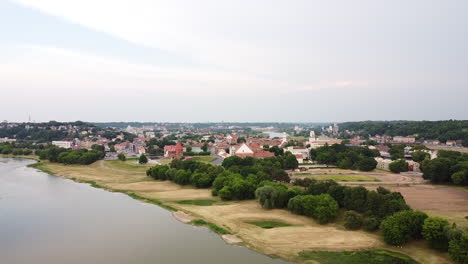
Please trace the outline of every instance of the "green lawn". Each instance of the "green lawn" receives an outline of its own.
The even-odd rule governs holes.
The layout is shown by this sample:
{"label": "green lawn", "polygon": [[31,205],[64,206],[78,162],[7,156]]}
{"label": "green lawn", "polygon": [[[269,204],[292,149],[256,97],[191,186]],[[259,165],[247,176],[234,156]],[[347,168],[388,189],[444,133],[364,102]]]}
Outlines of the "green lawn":
{"label": "green lawn", "polygon": [[214,200],[181,200],[176,202],[176,203],[181,204],[195,205],[200,206],[210,206],[217,202]]}
{"label": "green lawn", "polygon": [[149,164],[139,164],[134,160],[128,160],[124,161],[116,160],[108,160],[104,162],[106,162],[106,165],[112,168],[120,169],[125,170],[140,170],[145,171],[150,167],[153,165]]}
{"label": "green lawn", "polygon": [[206,163],[210,163],[215,159],[211,156],[193,156],[192,160]]}
{"label": "green lawn", "polygon": [[383,250],[367,250],[365,251],[344,251],[340,252],[322,251],[303,251],[299,253],[299,258],[306,260],[312,260],[317,261],[322,264],[367,264],[417,264],[419,263],[405,255],[399,253]]}
{"label": "green lawn", "polygon": [[252,224],[265,229],[269,229],[277,227],[284,227],[291,226],[291,224],[285,222],[273,220],[265,220],[261,221],[247,221],[246,223]]}

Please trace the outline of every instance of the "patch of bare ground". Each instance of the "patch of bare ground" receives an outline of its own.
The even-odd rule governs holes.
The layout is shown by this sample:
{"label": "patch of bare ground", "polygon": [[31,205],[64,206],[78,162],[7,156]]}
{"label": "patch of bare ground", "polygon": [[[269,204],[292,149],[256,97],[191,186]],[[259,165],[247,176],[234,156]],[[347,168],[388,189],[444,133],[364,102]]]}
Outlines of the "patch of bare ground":
{"label": "patch of bare ground", "polygon": [[185,223],[189,223],[194,220],[196,219],[196,218],[182,211],[175,211],[177,212],[173,212],[173,216],[179,221]]}

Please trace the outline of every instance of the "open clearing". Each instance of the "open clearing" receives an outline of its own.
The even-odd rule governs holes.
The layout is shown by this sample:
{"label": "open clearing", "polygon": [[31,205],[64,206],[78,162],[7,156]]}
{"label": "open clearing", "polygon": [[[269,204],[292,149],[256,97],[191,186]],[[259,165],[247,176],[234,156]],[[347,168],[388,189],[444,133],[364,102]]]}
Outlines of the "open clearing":
{"label": "open clearing", "polygon": [[[278,256],[288,259],[303,262],[297,257],[300,251],[323,250],[339,251],[348,250],[366,250],[372,248],[381,248],[403,253],[410,256],[421,263],[430,264],[449,264],[446,255],[442,255],[420,244],[413,243],[401,248],[388,247],[384,244],[380,235],[361,231],[347,231],[340,222],[324,225],[320,225],[311,218],[305,216],[295,215],[286,210],[279,209],[265,210],[255,201],[236,201],[219,203],[219,198],[211,196],[211,189],[196,189],[189,187],[183,187],[168,181],[156,181],[146,176],[145,171],[148,165],[129,164],[122,165],[112,161],[99,161],[91,165],[86,166],[74,165],[63,165],[55,163],[43,162],[41,166],[57,175],[82,181],[93,181],[107,189],[132,192],[141,197],[155,199],[184,212],[196,219],[200,219],[226,230],[242,240],[247,246],[265,254]],[[264,229],[246,222],[266,220],[287,223],[291,225],[278,228]],[[208,206],[202,206],[190,204],[179,204],[180,200],[212,200],[218,202]],[[340,171],[332,174],[337,175],[344,172]],[[353,175],[360,175],[352,170]],[[387,174],[378,172],[377,174]]]}

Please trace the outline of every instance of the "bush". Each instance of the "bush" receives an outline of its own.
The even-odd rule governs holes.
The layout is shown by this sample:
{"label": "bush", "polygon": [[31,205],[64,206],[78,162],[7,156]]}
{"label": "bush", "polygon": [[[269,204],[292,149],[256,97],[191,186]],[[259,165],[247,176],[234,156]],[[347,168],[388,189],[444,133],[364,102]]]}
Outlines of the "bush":
{"label": "bush", "polygon": [[466,171],[458,171],[451,175],[452,182],[458,185],[465,185],[467,182],[467,175]]}
{"label": "bush", "polygon": [[147,157],[143,154],[141,154],[139,158],[139,164],[144,164],[148,163],[148,161]]}
{"label": "bush", "polygon": [[300,195],[293,198],[289,200],[288,207],[289,210],[294,213],[308,216],[312,216],[313,218],[317,219],[319,223],[323,224],[331,221],[335,219],[338,214],[338,204],[330,195],[326,194],[322,194],[320,195]]}
{"label": "bush", "polygon": [[229,186],[226,186],[222,188],[218,193],[218,194],[222,200],[232,200],[233,198],[233,196],[231,190]]}
{"label": "bush", "polygon": [[384,237],[384,241],[388,244],[393,245],[401,245],[413,239],[416,239],[421,237],[422,228],[424,221],[427,217],[425,213],[417,211],[408,210],[406,211],[398,212],[393,215],[388,217],[381,223],[380,227],[382,231]]}
{"label": "bush", "polygon": [[185,185],[190,184],[190,179],[191,173],[192,172],[181,169],[182,170],[177,170],[177,171],[173,179],[174,182],[180,185]]}
{"label": "bush", "polygon": [[211,178],[208,174],[204,173],[193,173],[191,177],[191,184],[198,188],[206,188],[210,187],[212,183],[212,179]]}
{"label": "bush", "polygon": [[390,171],[395,173],[406,172],[408,171],[408,166],[409,166],[407,162],[403,159],[399,159],[399,160],[394,161],[389,164],[389,167]]}
{"label": "bush", "polygon": [[422,231],[422,235],[424,239],[428,240],[430,247],[436,249],[446,251],[448,248],[448,240],[445,231],[449,224],[446,220],[441,218],[435,217],[429,217],[424,220]]}
{"label": "bush", "polygon": [[380,222],[377,218],[373,217],[368,217],[363,220],[363,229],[367,231],[374,231],[378,229],[380,224]]}
{"label": "bush", "polygon": [[344,219],[345,221],[344,225],[346,229],[355,230],[360,229],[360,228],[362,224],[362,216],[357,213],[358,212],[352,211],[346,211],[344,215]]}
{"label": "bush", "polygon": [[375,169],[377,165],[377,161],[372,157],[363,157],[357,164],[357,168],[361,171],[371,171]]}
{"label": "bush", "polygon": [[450,256],[455,263],[460,264],[464,264],[468,263],[468,234],[463,234],[460,239],[454,239],[449,242],[449,246],[448,251]]}
{"label": "bush", "polygon": [[119,153],[117,156],[117,157],[119,160],[124,161],[126,160],[126,156],[122,153]]}

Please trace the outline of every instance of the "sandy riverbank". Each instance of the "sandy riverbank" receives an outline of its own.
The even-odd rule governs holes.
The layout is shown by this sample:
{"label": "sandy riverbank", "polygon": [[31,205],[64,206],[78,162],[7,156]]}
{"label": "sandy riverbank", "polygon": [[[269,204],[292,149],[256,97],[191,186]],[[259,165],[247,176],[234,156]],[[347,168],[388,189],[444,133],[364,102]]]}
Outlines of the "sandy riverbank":
{"label": "sandy riverbank", "polygon": [[[436,264],[451,263],[446,256],[429,249],[419,243],[410,244],[402,248],[395,248],[386,246],[378,234],[361,231],[346,231],[340,222],[324,225],[320,225],[311,218],[292,214],[285,210],[263,210],[256,201],[244,201],[222,202],[216,197],[212,197],[210,189],[195,189],[187,186],[183,187],[168,181],[162,182],[153,180],[144,174],[146,167],[134,168],[114,162],[100,161],[88,166],[72,165],[67,166],[55,163],[43,162],[40,166],[56,175],[79,181],[94,182],[98,185],[113,191],[131,192],[141,197],[149,199],[155,199],[171,207],[184,212],[184,221],[189,222],[195,219],[201,219],[215,224],[230,231],[233,235],[243,241],[244,245],[262,253],[281,257],[287,259],[297,261],[297,254],[303,250],[329,250],[333,251],[350,250],[358,250],[374,248],[382,248],[400,252],[410,256],[421,263]],[[253,220],[274,220],[288,223],[292,226],[268,229],[264,229],[246,222]],[[210,206],[201,206],[176,203],[181,200],[196,200],[199,199],[210,199],[217,202]]]}

